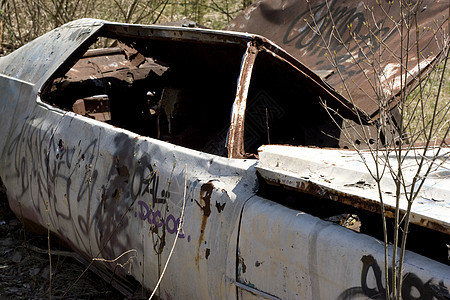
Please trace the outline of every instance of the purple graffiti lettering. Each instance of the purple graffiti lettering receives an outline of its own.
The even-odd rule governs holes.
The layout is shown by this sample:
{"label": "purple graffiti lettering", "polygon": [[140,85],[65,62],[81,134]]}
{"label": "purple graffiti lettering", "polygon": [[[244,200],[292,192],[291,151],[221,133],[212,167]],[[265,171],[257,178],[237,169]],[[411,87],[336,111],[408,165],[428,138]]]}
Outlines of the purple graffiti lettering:
{"label": "purple graffiti lettering", "polygon": [[[138,201],[138,205],[140,206],[140,212],[135,214],[142,220],[146,220],[150,225],[153,224],[158,227],[164,226],[164,221],[161,212],[158,210],[154,211],[150,208],[148,204],[143,201]],[[169,214],[165,221],[165,227],[169,234],[175,234],[177,233],[180,220],[179,218],[175,218],[172,214]],[[178,238],[185,238],[184,234],[180,232],[178,235]]]}
{"label": "purple graffiti lettering", "polygon": [[[167,217],[166,221],[166,225],[167,231],[171,234],[173,234],[177,232],[178,224],[178,220],[175,220],[175,217],[171,214]],[[170,221],[172,221],[173,227],[170,226]]]}
{"label": "purple graffiti lettering", "polygon": [[139,218],[142,220],[148,219],[146,220],[150,221],[149,217],[151,213],[151,209],[149,209],[149,207],[146,203],[142,201],[138,201],[139,206],[140,204]]}
{"label": "purple graffiti lettering", "polygon": [[[166,225],[167,231],[171,234],[173,234],[177,233],[180,220],[179,218],[175,219],[175,217],[171,214],[167,217],[166,221]],[[183,238],[186,236],[181,232],[178,233],[178,238]],[[172,221],[173,227],[169,226],[171,220]]]}

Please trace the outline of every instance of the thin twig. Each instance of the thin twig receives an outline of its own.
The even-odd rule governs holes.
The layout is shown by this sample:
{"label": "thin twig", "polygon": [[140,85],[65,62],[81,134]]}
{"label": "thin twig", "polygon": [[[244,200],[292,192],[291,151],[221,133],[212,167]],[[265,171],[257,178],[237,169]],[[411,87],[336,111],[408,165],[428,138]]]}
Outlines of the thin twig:
{"label": "thin twig", "polygon": [[152,299],[158,288],[164,275],[167,268],[169,262],[174,251],[178,238],[178,236],[181,230],[182,230],[182,226],[184,217],[184,212],[186,200],[187,180],[187,163],[185,166],[185,180],[184,185],[183,204],[182,209],[180,217],[180,221],[177,228],[177,233],[175,237],[174,242],[170,251],[165,265],[157,283],[150,297],[149,296],[149,300]]}

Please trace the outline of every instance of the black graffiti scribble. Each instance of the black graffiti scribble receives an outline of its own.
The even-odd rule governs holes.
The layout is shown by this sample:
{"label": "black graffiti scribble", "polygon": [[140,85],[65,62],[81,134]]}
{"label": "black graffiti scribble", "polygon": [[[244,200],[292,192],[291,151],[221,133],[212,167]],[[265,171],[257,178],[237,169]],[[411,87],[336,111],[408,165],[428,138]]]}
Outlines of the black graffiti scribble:
{"label": "black graffiti scribble", "polygon": [[[355,299],[361,296],[365,296],[371,299],[385,299],[385,287],[383,286],[382,271],[375,258],[371,255],[361,257],[362,266],[361,277],[361,287],[353,287],[342,292],[338,298],[340,300]],[[415,299],[422,299],[426,300],[437,299],[450,299],[450,294],[448,289],[442,280],[437,283],[433,278],[424,283],[417,275],[411,272],[407,272],[403,277],[402,292],[402,298],[406,300]],[[369,288],[368,278],[370,273],[375,279],[376,285],[374,288]],[[389,269],[390,278],[392,278],[392,270]],[[392,282],[390,282],[391,289],[392,291]]]}
{"label": "black graffiti scribble", "polygon": [[[328,52],[327,48],[332,50],[336,55],[335,60],[339,64],[339,68],[352,68],[355,63],[346,64],[345,62],[353,57],[364,57],[368,53],[375,53],[381,45],[375,37],[381,36],[384,43],[393,35],[395,31],[390,31],[383,20],[369,26],[369,23],[362,12],[358,12],[356,8],[350,8],[346,6],[339,6],[339,1],[332,3],[330,8],[326,7],[326,2],[315,5],[305,10],[292,20],[285,33],[282,40],[283,44],[292,46],[300,50],[306,50],[309,56],[322,57]],[[324,67],[326,60],[319,60],[315,63],[318,66]],[[363,72],[356,69],[354,70],[347,70],[353,75]],[[341,40],[334,36],[336,31],[340,33]],[[329,43],[326,48],[323,42],[324,38]],[[351,35],[348,31],[351,24]],[[335,20],[335,25],[332,20]]]}

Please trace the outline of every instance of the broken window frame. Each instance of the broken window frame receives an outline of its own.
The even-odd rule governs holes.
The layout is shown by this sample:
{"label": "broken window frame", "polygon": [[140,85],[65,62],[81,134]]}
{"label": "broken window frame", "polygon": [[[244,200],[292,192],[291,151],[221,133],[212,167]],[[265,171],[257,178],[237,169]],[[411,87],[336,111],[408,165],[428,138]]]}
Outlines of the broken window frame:
{"label": "broken window frame", "polygon": [[[340,95],[327,88],[325,83],[314,73],[302,66],[286,53],[278,51],[267,41],[263,39],[256,38],[247,43],[247,47],[242,59],[236,94],[231,114],[230,128],[228,132],[227,142],[228,158],[239,159],[243,159],[250,158],[255,155],[246,153],[244,144],[245,140],[244,131],[245,133],[245,116],[249,91],[252,80],[253,69],[258,53],[262,51],[267,53],[300,73],[307,78],[323,87],[322,94],[336,102],[347,110],[342,112],[343,120],[347,123],[352,122],[354,130],[349,132],[353,139],[357,139],[358,134],[352,131],[361,132],[364,126],[370,138],[373,139],[377,132],[377,128],[374,124],[370,124],[368,116],[359,111],[359,117],[355,114],[349,114],[348,111],[357,110],[357,108],[351,106],[351,103],[347,103]],[[345,135],[338,137],[340,146],[347,148],[351,147],[346,140]],[[361,122],[361,125],[354,122],[356,121]]]}
{"label": "broken window frame", "polygon": [[228,153],[228,157],[239,159],[245,158],[244,139],[245,112],[246,108],[248,92],[251,80],[251,77],[255,60],[258,53],[258,49],[253,41],[252,42],[248,42],[246,51],[243,56],[236,94],[235,100],[233,104],[231,121],[227,144]]}

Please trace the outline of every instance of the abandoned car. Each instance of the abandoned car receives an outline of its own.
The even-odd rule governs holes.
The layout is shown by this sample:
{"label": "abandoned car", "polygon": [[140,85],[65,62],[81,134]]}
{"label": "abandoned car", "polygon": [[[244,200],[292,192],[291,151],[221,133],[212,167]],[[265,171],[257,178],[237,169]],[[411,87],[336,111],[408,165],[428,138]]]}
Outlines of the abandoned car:
{"label": "abandoned car", "polygon": [[[270,41],[258,35],[202,29],[122,24],[83,18],[53,30],[0,60],[0,176],[6,188],[11,209],[27,226],[49,231],[105,273],[124,282],[131,276],[146,289],[153,290],[162,277],[156,294],[163,299],[346,299],[384,295],[383,265],[384,259],[377,193],[358,152],[345,148],[338,128],[322,105],[323,101],[336,112],[336,122],[359,121],[371,128],[370,119],[298,60]],[[404,296],[442,299],[450,296],[450,270],[446,245],[450,231],[449,164],[445,164],[431,175],[412,210],[411,240],[405,259]],[[351,230],[332,221],[338,215],[357,216],[361,227]],[[394,208],[391,182],[387,181],[384,189],[388,211]]]}

